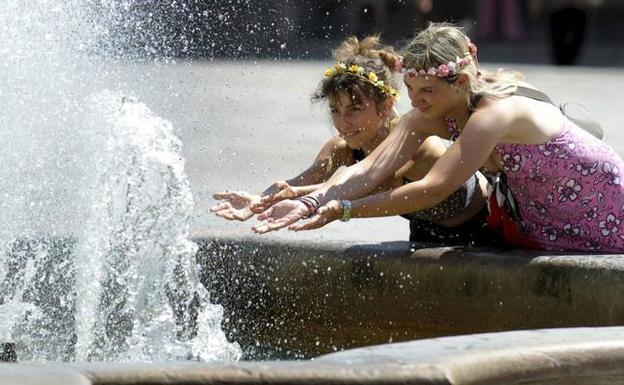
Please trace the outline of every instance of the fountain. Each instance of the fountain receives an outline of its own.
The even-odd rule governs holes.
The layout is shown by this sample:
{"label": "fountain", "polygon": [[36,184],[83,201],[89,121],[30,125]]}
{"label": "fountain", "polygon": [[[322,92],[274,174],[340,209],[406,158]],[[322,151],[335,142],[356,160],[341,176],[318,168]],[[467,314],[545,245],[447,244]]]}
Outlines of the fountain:
{"label": "fountain", "polygon": [[102,76],[114,77],[106,61],[123,60],[124,56],[115,54],[124,42],[114,39],[116,22],[129,16],[123,13],[129,2],[38,1],[27,3],[10,0],[0,5],[2,47],[0,53],[4,75],[1,97],[5,112],[0,119],[2,134],[2,212],[0,236],[1,340],[13,344],[20,361],[102,361],[237,360],[240,354],[238,346],[227,341],[220,327],[222,307],[209,303],[208,293],[198,280],[194,258],[196,245],[189,240],[188,220],[194,205],[180,152],[182,147],[171,124],[155,115],[147,106],[133,99],[120,81],[118,90],[102,89]]}
{"label": "fountain", "polygon": [[[142,63],[170,65],[172,52],[191,52],[199,46],[165,17],[203,17],[196,2],[172,2],[165,11],[127,0],[88,1],[68,0],[4,0],[0,5],[0,64],[3,74],[0,97],[5,112],[0,116],[1,202],[0,233],[0,359],[20,363],[0,365],[3,383],[93,384],[306,383],[434,383],[445,384],[532,383],[547,384],[616,383],[624,377],[624,342],[621,337],[624,312],[619,296],[624,268],[621,256],[571,256],[466,248],[434,248],[402,242],[376,245],[268,241],[249,238],[189,237],[189,223],[194,207],[180,142],[171,123],[157,116],[129,89],[125,71]],[[247,73],[227,62],[215,70],[235,72],[244,87]],[[279,69],[298,80],[305,67]],[[236,362],[241,358],[270,361]]]}

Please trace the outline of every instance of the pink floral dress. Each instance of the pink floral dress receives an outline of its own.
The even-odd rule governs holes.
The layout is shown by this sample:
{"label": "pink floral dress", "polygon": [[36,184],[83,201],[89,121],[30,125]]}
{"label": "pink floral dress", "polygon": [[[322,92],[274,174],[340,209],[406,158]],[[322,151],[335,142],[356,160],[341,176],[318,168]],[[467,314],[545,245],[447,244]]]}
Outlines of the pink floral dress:
{"label": "pink floral dress", "polygon": [[[546,250],[624,253],[624,188],[620,173],[624,168],[624,162],[612,148],[576,126],[566,119],[561,132],[555,137],[542,145],[524,144],[499,144],[494,148],[499,156],[508,187],[514,197],[521,231],[526,238]],[[455,121],[447,117],[447,124],[453,140],[459,136]]]}

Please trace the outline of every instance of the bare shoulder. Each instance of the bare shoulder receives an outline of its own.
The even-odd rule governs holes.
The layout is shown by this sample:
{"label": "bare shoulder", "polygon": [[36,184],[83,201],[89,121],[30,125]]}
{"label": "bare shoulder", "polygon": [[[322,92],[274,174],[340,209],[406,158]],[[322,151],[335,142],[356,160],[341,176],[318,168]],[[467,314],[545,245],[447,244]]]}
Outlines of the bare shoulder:
{"label": "bare shoulder", "polygon": [[420,148],[417,154],[420,156],[425,156],[429,158],[434,158],[436,159],[446,152],[447,148],[441,138],[435,135],[431,135],[425,139]]}
{"label": "bare shoulder", "polygon": [[[482,104],[478,108],[471,118],[470,129],[486,132],[498,136],[502,142],[513,143],[542,143],[558,133],[562,121],[559,111],[553,105],[522,96],[511,96],[500,98],[489,98]],[[467,123],[466,129],[470,128]]]}
{"label": "bare shoulder", "polygon": [[325,145],[327,147],[332,149],[336,151],[348,151],[349,149],[347,142],[338,135],[333,135]]}
{"label": "bare shoulder", "polygon": [[324,181],[332,175],[335,170],[342,166],[354,164],[354,159],[353,152],[349,148],[344,140],[337,135],[335,135],[325,143],[319,152],[312,165],[305,173],[311,174],[311,178],[308,182],[308,184],[319,183]]}
{"label": "bare shoulder", "polygon": [[334,135],[322,146],[319,156],[332,156],[340,155],[351,152],[345,140],[338,135]]}
{"label": "bare shoulder", "polygon": [[504,136],[511,126],[514,120],[518,119],[518,111],[514,106],[514,101],[508,96],[503,98],[484,98],[479,104],[476,109],[467,122],[465,130],[477,131],[490,133],[496,133],[500,136]]}
{"label": "bare shoulder", "polygon": [[351,163],[353,158],[352,151],[348,146],[345,140],[343,140],[339,135],[335,135],[329,139],[321,149],[317,157],[316,162],[324,163],[325,162],[330,161],[327,165],[333,169],[336,164],[342,165]]}
{"label": "bare shoulder", "polygon": [[416,109],[412,109],[403,115],[399,120],[397,124],[397,128],[402,129],[419,134],[424,137],[432,135],[443,137],[449,134],[445,125],[440,119],[434,119],[428,118],[423,115]]}

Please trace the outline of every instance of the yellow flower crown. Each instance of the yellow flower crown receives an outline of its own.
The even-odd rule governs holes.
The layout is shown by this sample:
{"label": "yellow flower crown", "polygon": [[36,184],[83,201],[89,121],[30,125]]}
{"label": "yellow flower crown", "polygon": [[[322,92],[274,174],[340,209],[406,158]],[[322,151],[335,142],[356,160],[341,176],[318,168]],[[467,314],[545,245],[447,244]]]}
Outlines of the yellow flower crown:
{"label": "yellow flower crown", "polygon": [[344,73],[364,79],[383,92],[392,96],[395,100],[399,100],[399,94],[396,89],[384,83],[384,81],[380,80],[377,74],[371,71],[367,73],[365,69],[357,64],[353,64],[348,67],[343,62],[338,62],[333,66],[326,69],[324,73],[324,77],[332,77]]}

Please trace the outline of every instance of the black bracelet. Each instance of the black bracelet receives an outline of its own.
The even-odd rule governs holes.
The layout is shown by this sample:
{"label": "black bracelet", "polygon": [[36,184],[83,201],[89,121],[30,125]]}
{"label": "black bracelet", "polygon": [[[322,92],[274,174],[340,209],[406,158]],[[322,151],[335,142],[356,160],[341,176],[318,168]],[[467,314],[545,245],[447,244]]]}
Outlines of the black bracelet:
{"label": "black bracelet", "polygon": [[315,214],[318,208],[315,201],[308,199],[310,197],[304,196],[303,197],[299,197],[295,199],[301,202],[305,205],[309,212],[308,215],[304,216],[304,220],[305,219],[309,218]]}
{"label": "black bracelet", "polygon": [[311,199],[314,203],[317,208],[320,207],[320,203],[318,199],[316,197],[309,195],[305,195],[305,198]]}

